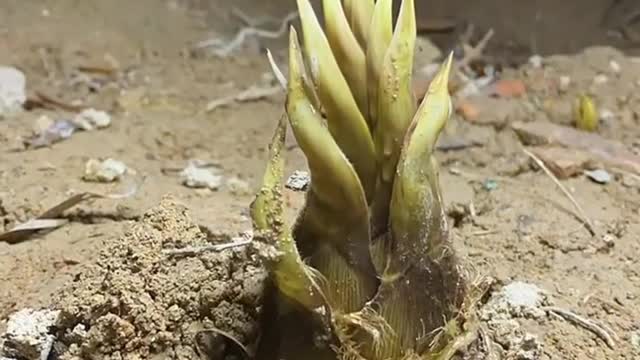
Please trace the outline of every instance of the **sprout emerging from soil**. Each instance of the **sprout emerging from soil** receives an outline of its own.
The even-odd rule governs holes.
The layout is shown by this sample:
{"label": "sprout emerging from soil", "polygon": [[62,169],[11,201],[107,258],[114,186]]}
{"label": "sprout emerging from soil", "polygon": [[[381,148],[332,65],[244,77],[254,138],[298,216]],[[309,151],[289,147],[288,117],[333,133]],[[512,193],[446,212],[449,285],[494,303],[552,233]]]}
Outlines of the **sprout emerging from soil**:
{"label": "sprout emerging from soil", "polygon": [[[280,120],[270,147],[270,157],[261,189],[251,206],[255,238],[263,248],[271,283],[265,299],[263,332],[257,352],[259,359],[438,359],[450,357],[463,331],[463,302],[467,294],[467,285],[449,240],[438,178],[438,166],[433,154],[436,141],[452,110],[447,84],[453,57],[448,57],[433,80],[422,102],[418,107],[411,86],[416,30],[414,0],[403,0],[395,29],[392,22],[392,0],[324,0],[325,26],[321,26],[308,0],[296,0],[301,19],[303,47],[294,28],[290,28],[286,115]],[[285,220],[282,196],[284,159],[283,151],[287,125],[291,129],[308,162],[311,178],[305,204],[292,227]]]}

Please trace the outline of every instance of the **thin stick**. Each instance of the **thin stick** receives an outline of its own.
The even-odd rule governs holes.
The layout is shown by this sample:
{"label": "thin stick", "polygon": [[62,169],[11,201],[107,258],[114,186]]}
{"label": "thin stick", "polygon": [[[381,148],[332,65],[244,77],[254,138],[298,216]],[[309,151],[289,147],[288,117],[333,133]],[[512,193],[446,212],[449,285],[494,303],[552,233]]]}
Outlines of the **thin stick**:
{"label": "thin stick", "polygon": [[537,165],[543,169],[543,170],[553,181],[562,191],[572,203],[579,213],[580,218],[584,223],[592,236],[596,235],[595,227],[583,209],[571,194],[560,182],[557,178],[546,166],[543,161],[534,154],[526,149],[523,148],[523,152],[535,161]]}
{"label": "thin stick", "polygon": [[487,359],[492,360],[498,359],[498,357],[496,353],[495,352],[493,345],[493,341],[490,337],[488,333],[488,330],[485,324],[481,324],[479,328],[479,334],[482,340],[482,342],[485,352],[486,350]]}
{"label": "thin stick", "polygon": [[489,29],[485,34],[481,40],[473,47],[469,46],[463,57],[456,65],[458,69],[465,68],[474,60],[480,57],[484,51],[489,41],[494,35],[494,29]]}
{"label": "thin stick", "polygon": [[236,102],[245,102],[256,101],[264,99],[282,92],[281,86],[277,85],[269,87],[260,87],[255,85],[244,90],[237,94],[213,100],[208,103],[205,109],[206,112],[211,112],[221,107],[227,106]]}
{"label": "thin stick", "polygon": [[195,45],[195,49],[200,49],[208,47],[217,47],[219,48],[212,51],[216,56],[224,58],[229,56],[234,50],[242,45],[248,36],[255,36],[264,38],[275,39],[279,38],[285,34],[289,23],[299,16],[297,12],[291,12],[282,21],[279,28],[274,31],[256,28],[254,27],[246,27],[241,29],[236,35],[232,41],[226,44],[221,43],[218,39],[213,39],[202,41]]}
{"label": "thin stick", "polygon": [[611,348],[615,348],[615,343],[609,331],[615,336],[614,332],[610,330],[608,331],[593,321],[589,319],[584,318],[570,311],[558,307],[549,306],[541,308],[551,313],[559,316],[565,320],[582,327],[590,331],[595,334],[599,337]]}
{"label": "thin stick", "polygon": [[188,247],[177,249],[167,249],[162,251],[162,253],[168,256],[196,256],[208,252],[218,252],[237,247],[245,246],[251,243],[253,239],[247,239],[243,237],[239,238],[234,238],[232,242],[223,244],[215,244],[198,247]]}

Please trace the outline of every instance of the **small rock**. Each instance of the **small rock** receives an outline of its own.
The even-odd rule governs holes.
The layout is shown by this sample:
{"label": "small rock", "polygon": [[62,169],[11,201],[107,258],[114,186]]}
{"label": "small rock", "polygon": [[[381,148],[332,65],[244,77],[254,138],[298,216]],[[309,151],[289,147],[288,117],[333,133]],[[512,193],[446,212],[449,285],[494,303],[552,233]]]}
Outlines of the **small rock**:
{"label": "small rock", "polygon": [[69,334],[67,338],[68,341],[76,343],[80,343],[85,339],[87,335],[87,331],[86,326],[82,324],[77,324],[72,330]]}
{"label": "small rock", "polygon": [[640,351],[640,331],[636,331],[631,333],[630,340],[633,347]]}
{"label": "small rock", "polygon": [[495,180],[491,179],[488,179],[483,182],[483,186],[486,191],[492,191],[497,189],[498,188],[498,184]]}
{"label": "small rock", "polygon": [[595,182],[599,184],[606,184],[610,182],[612,178],[610,174],[605,170],[601,169],[596,169],[598,170],[589,171],[585,171],[585,175],[590,179]]}
{"label": "small rock", "polygon": [[211,169],[197,166],[196,162],[190,162],[188,166],[180,173],[180,176],[184,185],[190,188],[207,188],[211,190],[218,190],[222,184],[223,180],[223,175],[215,174]]}
{"label": "small rock", "polygon": [[503,98],[521,97],[526,94],[526,87],[523,81],[518,79],[501,79],[492,84],[492,88],[491,93]]}
{"label": "small rock", "polygon": [[296,191],[302,191],[306,190],[310,182],[310,174],[306,171],[296,170],[287,180],[285,186],[287,188]]}
{"label": "small rock", "polygon": [[83,178],[85,181],[94,182],[100,182],[105,183],[119,180],[127,171],[127,167],[123,162],[109,158],[103,161],[95,159],[90,159],[85,166],[85,172]]}
{"label": "small rock", "polygon": [[504,287],[494,296],[489,301],[482,310],[483,318],[488,319],[492,319],[518,317],[524,317],[541,318],[546,315],[545,311],[541,308],[547,301],[547,296],[546,292],[535,285],[522,282],[513,282]]}
{"label": "small rock", "polygon": [[601,109],[600,113],[599,115],[600,119],[607,121],[609,120],[613,120],[615,117],[615,115],[611,110],[607,109]]}
{"label": "small rock", "polygon": [[518,345],[518,349],[516,352],[516,359],[523,360],[535,360],[539,359],[542,348],[542,345],[538,339],[537,336],[530,333],[525,333]]}
{"label": "small rock", "polygon": [[251,189],[249,183],[237,177],[231,177],[226,181],[226,185],[230,192],[235,195],[247,195],[251,193]]}
{"label": "small rock", "polygon": [[96,128],[104,128],[108,127],[111,123],[111,116],[106,112],[93,109],[84,110],[73,118],[72,121],[76,126],[86,131],[90,131]]}
{"label": "small rock", "polygon": [[24,74],[19,70],[12,67],[0,66],[0,118],[14,114],[22,109],[23,104],[26,102],[26,79]]}
{"label": "small rock", "polygon": [[42,310],[36,310],[28,308],[19,311],[10,316],[8,321],[5,335],[3,337],[4,342],[0,354],[12,358],[36,359],[47,360],[55,339],[50,332],[50,328],[55,324],[59,316],[60,311]]}
{"label": "small rock", "polygon": [[563,92],[569,91],[568,90],[571,84],[571,78],[568,76],[560,76],[559,81],[559,90]]}
{"label": "small rock", "polygon": [[552,173],[559,179],[566,179],[571,177],[580,175],[588,168],[592,165],[592,156],[587,152],[580,150],[567,151],[566,148],[558,146],[541,146],[539,147],[532,147],[531,151],[542,160]]}
{"label": "small rock", "polygon": [[611,60],[609,63],[610,68],[612,71],[613,72],[617,74],[618,73],[620,73],[621,69],[619,63],[614,60]]}
{"label": "small rock", "polygon": [[480,93],[482,88],[483,89],[494,81],[494,78],[491,74],[486,76],[480,77],[471,81],[467,82],[461,89],[457,91],[457,96],[460,98],[466,98]]}
{"label": "small rock", "polygon": [[[475,96],[464,99],[464,105],[470,108],[464,109],[459,106],[455,109],[460,113],[464,115],[463,110],[468,112],[465,119],[474,124],[484,126],[491,126],[497,128],[502,128],[514,119],[523,118],[527,113],[526,105],[522,102],[511,99],[507,99],[495,97]],[[470,110],[472,106],[476,110]]]}
{"label": "small rock", "polygon": [[541,68],[543,63],[543,58],[539,55],[534,55],[529,58],[529,64],[534,68]]}
{"label": "small rock", "polygon": [[609,248],[613,248],[615,245],[615,236],[614,236],[611,234],[605,234],[603,237],[603,241],[606,247]]}
{"label": "small rock", "polygon": [[466,101],[464,99],[459,101],[456,107],[456,111],[466,120],[470,122],[476,122],[480,116],[480,111],[477,106],[470,102]]}

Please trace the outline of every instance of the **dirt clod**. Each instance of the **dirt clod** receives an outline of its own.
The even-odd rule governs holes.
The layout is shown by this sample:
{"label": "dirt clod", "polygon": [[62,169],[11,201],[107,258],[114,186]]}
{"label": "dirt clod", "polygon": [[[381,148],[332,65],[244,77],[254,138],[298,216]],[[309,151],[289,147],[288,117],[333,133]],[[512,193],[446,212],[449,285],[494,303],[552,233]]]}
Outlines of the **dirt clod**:
{"label": "dirt clod", "polygon": [[59,339],[67,348],[62,358],[120,359],[147,358],[153,354],[162,354],[163,358],[178,359],[197,359],[193,339],[198,330],[214,327],[229,333],[245,344],[252,344],[256,339],[262,289],[265,273],[247,248],[236,249],[204,254],[197,257],[167,258],[161,253],[164,249],[207,245],[209,241],[192,220],[184,207],[169,198],[164,198],[160,205],[148,211],[143,218],[121,237],[113,241],[102,250],[96,263],[78,275],[70,285],[58,295],[56,302],[61,310]]}

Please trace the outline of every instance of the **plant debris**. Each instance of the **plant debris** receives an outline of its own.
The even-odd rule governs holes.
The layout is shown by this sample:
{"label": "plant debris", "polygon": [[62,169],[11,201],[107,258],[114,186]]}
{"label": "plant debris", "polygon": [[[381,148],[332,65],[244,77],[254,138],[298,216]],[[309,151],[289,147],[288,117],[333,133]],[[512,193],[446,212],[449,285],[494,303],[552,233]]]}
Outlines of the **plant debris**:
{"label": "plant debris", "polygon": [[51,146],[51,145],[70,138],[77,129],[76,125],[69,120],[53,120],[45,115],[36,120],[37,126],[36,132],[33,137],[25,139],[24,143],[26,147],[35,149],[38,148]]}
{"label": "plant debris", "polygon": [[10,244],[14,244],[25,240],[34,233],[44,230],[52,230],[65,224],[69,221],[60,217],[63,212],[79,203],[87,200],[99,198],[114,199],[121,199],[133,196],[138,191],[137,186],[131,187],[131,189],[124,193],[103,194],[94,192],[84,192],[76,194],[50,208],[37,217],[19,225],[4,233],[0,234],[0,242],[6,242]]}
{"label": "plant debris", "polygon": [[534,154],[526,149],[522,149],[526,154],[533,159],[536,164],[544,171],[561,190],[571,202],[577,210],[579,214],[579,217],[583,222],[592,236],[596,235],[595,227],[590,219],[586,214],[582,206],[578,203],[574,197],[560,182],[549,169],[545,166],[544,162],[540,159]]}
{"label": "plant debris", "polygon": [[612,338],[617,336],[611,331],[604,328],[593,321],[580,316],[572,312],[558,307],[551,306],[547,306],[542,309],[556,315],[574,324],[582,327],[592,332],[602,339],[611,349],[615,348],[615,342]]}
{"label": "plant debris", "polygon": [[[204,49],[208,49],[217,57],[225,58],[229,56],[238,48],[243,45],[248,37],[253,36],[271,39],[276,39],[282,37],[286,32],[287,28],[291,22],[298,17],[298,12],[291,12],[283,19],[278,29],[274,30],[275,31],[262,29],[251,26],[242,28],[230,42],[226,44],[223,40],[216,38],[199,42],[193,48],[197,50]],[[243,14],[243,15],[240,16],[247,20],[249,17]],[[242,14],[239,10],[236,9],[236,14]]]}
{"label": "plant debris", "polygon": [[212,112],[219,108],[224,107],[237,102],[239,103],[256,101],[264,99],[272,96],[281,93],[283,88],[279,85],[264,87],[255,85],[236,94],[210,101],[206,107],[206,112]]}

